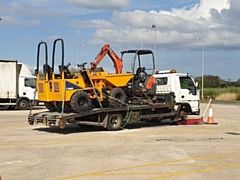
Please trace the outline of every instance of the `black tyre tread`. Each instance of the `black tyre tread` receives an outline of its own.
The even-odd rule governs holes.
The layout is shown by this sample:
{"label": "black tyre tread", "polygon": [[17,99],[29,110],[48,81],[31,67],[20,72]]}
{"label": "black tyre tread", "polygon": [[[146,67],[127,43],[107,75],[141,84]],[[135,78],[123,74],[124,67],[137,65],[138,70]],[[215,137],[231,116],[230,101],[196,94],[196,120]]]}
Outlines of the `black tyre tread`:
{"label": "black tyre tread", "polygon": [[[110,95],[111,97],[109,99],[109,103],[111,107],[120,107],[122,106],[121,102],[124,103],[127,101],[127,96],[124,90],[120,88],[114,88],[110,91]],[[120,95],[121,97],[119,98],[118,96]],[[112,97],[114,98],[111,98]],[[118,100],[115,100],[116,99]]]}
{"label": "black tyre tread", "polygon": [[[25,110],[29,108],[29,104],[28,100],[24,99],[23,99],[19,101],[18,104],[18,109],[23,110]],[[21,106],[23,102],[24,104],[25,102],[25,106]]]}
{"label": "black tyre tread", "polygon": [[44,104],[47,109],[51,112],[53,112],[57,111],[57,110],[54,105],[55,104],[53,104],[50,102],[45,102]]}
{"label": "black tyre tread", "polygon": [[[71,108],[74,112],[80,113],[78,112],[86,112],[92,109],[92,101],[89,96],[85,91],[78,91],[76,92],[72,95],[70,102]],[[80,105],[79,103],[79,99],[82,98],[84,99],[84,105]]]}

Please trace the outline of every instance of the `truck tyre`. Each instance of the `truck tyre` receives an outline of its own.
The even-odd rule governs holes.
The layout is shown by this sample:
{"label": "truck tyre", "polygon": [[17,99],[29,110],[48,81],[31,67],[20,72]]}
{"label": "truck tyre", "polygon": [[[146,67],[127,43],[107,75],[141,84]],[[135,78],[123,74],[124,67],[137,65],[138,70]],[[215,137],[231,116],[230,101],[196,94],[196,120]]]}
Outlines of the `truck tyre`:
{"label": "truck tyre", "polygon": [[123,118],[122,114],[118,113],[112,113],[114,114],[109,114],[107,124],[107,130],[112,131],[118,130],[121,129],[123,122]]}
{"label": "truck tyre", "polygon": [[119,88],[113,88],[110,92],[109,105],[112,107],[121,107],[123,102],[124,104],[127,100],[127,96],[123,89]]}
{"label": "truck tyre", "polygon": [[29,101],[25,99],[23,99],[19,101],[17,107],[19,108],[17,109],[24,110],[25,110],[29,108]]}
{"label": "truck tyre", "polygon": [[180,111],[179,116],[182,118],[187,118],[188,117],[188,113],[185,111]]}
{"label": "truck tyre", "polygon": [[92,102],[88,94],[84,91],[78,91],[74,93],[71,98],[70,103],[72,110],[77,113],[82,112],[86,112],[92,109]]}
{"label": "truck tyre", "polygon": [[53,104],[50,102],[45,102],[44,104],[47,109],[51,112],[53,112],[57,111],[57,110],[54,105],[55,104]]}

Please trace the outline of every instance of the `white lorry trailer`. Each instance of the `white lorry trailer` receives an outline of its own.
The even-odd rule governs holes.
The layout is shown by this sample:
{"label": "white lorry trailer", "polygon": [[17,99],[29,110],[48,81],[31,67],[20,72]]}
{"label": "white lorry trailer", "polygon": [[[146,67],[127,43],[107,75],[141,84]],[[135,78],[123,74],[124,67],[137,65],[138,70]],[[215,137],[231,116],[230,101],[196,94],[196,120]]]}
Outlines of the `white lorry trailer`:
{"label": "white lorry trailer", "polygon": [[37,102],[37,97],[35,96],[36,86],[36,77],[29,74],[30,71],[26,68],[24,64],[20,64],[15,60],[0,60],[0,107],[8,108],[9,109],[13,109],[15,108],[23,110],[24,109],[28,109],[30,104],[32,103],[36,104]]}
{"label": "white lorry trailer", "polygon": [[175,96],[176,104],[181,104],[181,112],[186,114],[184,115],[199,115],[200,113],[200,101],[199,90],[197,87],[198,83],[195,82],[192,76],[191,76],[187,73],[177,73],[176,70],[168,70],[164,71],[158,71],[154,74],[155,80],[156,78],[157,89],[156,94],[157,92],[158,99],[164,101],[164,96],[170,92],[174,92],[176,97]]}

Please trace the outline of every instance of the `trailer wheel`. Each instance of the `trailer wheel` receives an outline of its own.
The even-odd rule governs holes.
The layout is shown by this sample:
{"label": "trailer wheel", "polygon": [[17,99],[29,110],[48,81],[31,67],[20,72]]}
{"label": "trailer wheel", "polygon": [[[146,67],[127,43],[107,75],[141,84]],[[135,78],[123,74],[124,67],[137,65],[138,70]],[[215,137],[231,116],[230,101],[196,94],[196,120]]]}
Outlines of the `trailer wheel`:
{"label": "trailer wheel", "polygon": [[53,104],[50,102],[45,102],[44,104],[47,109],[51,112],[53,112],[57,111],[57,110],[54,105],[55,104]]}
{"label": "trailer wheel", "polygon": [[71,107],[73,111],[78,113],[81,112],[86,112],[92,109],[92,102],[90,98],[86,92],[84,91],[78,91],[74,93],[71,98],[70,103]]}
{"label": "trailer wheel", "polygon": [[123,89],[119,88],[114,88],[110,91],[110,95],[111,97],[109,98],[109,102],[110,106],[115,107],[120,107],[121,105],[121,103],[125,103],[127,100],[127,96]]}
{"label": "trailer wheel", "polygon": [[25,99],[23,99],[19,101],[17,107],[19,108],[17,109],[24,110],[25,110],[29,108],[29,101]]}
{"label": "trailer wheel", "polygon": [[107,123],[107,130],[113,131],[115,130],[119,130],[121,127],[123,123],[123,119],[122,114],[118,113],[113,113],[115,114],[109,114],[108,120]]}

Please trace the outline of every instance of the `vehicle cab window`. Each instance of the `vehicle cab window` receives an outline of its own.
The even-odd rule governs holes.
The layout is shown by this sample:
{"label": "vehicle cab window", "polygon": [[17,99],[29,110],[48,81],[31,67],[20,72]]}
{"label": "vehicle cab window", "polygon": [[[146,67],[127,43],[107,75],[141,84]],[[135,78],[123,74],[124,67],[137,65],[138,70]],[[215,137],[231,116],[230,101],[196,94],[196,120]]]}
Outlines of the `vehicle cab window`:
{"label": "vehicle cab window", "polygon": [[36,79],[34,78],[25,78],[24,82],[24,86],[27,87],[36,88]]}
{"label": "vehicle cab window", "polygon": [[197,91],[196,92],[196,88],[193,81],[190,77],[180,77],[180,81],[181,89],[187,89],[194,95],[196,95]]}

